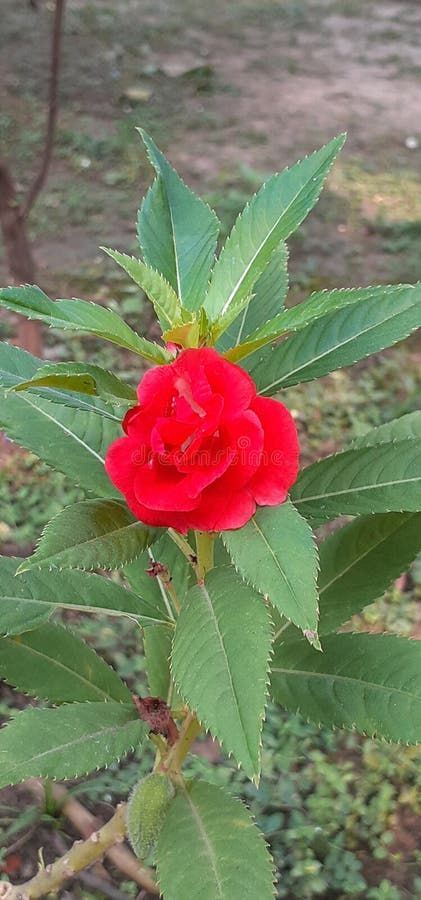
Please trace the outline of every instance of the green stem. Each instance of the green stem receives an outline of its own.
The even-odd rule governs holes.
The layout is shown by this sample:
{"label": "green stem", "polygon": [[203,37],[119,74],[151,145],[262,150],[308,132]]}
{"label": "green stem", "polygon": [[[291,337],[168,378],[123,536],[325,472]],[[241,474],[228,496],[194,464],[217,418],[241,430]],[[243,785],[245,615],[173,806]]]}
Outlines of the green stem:
{"label": "green stem", "polygon": [[193,549],[187,540],[178,532],[174,529],[170,528],[169,527],[168,532],[169,537],[176,543],[179,548],[190,562],[195,558],[195,553]]}
{"label": "green stem", "polygon": [[203,581],[206,573],[214,567],[214,542],[215,536],[209,532],[195,531],[197,554],[197,562],[196,573],[198,582]]}
{"label": "green stem", "polygon": [[180,776],[181,766],[192,744],[201,731],[201,726],[193,713],[189,713],[186,717],[181,728],[179,738],[162,764],[163,770],[176,777],[176,779]]}

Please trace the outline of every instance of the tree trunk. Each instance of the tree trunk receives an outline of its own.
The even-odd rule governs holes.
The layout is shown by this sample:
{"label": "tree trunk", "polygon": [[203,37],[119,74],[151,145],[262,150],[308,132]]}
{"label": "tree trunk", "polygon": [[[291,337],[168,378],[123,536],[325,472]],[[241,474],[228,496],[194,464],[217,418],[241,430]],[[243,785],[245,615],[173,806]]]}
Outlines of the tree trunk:
{"label": "tree trunk", "polygon": [[[35,265],[27,232],[27,220],[18,201],[16,189],[10,172],[5,163],[0,162],[0,223],[8,266],[14,284],[31,283],[35,282]],[[40,324],[34,321],[29,321],[19,316],[16,333],[17,343],[36,356],[42,356],[42,340]]]}

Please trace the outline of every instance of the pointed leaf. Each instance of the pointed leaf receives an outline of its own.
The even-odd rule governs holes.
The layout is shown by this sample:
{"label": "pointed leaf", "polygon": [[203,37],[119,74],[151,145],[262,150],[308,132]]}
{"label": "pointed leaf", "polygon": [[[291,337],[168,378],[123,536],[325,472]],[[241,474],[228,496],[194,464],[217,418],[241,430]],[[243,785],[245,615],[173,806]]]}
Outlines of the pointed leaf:
{"label": "pointed leaf", "polygon": [[149,298],[153,304],[156,314],[164,329],[172,326],[182,321],[181,314],[181,304],[177,294],[162,274],[139,260],[114,250],[106,248],[101,248],[119,265],[120,265]]}
{"label": "pointed leaf", "polygon": [[133,749],[146,737],[147,727],[138,717],[133,707],[114,702],[88,703],[84,702],[65,705],[55,709],[28,709],[18,713],[14,720],[0,730],[0,787],[18,783],[32,777],[60,779],[76,778],[116,761]]}
{"label": "pointed leaf", "polygon": [[321,377],[337,369],[352,365],[367,356],[384,349],[405,338],[421,325],[421,284],[413,286],[397,287],[395,291],[387,291],[380,301],[376,295],[359,303],[354,303],[318,319],[274,348],[270,347],[256,352],[247,361],[245,366],[257,384],[258,393],[270,396],[285,387]]}
{"label": "pointed leaf", "polygon": [[[66,390],[57,387],[57,380],[53,388],[48,381],[48,387],[37,386],[35,382],[40,373],[62,372],[67,369],[76,373],[81,373],[82,377],[78,382],[78,390],[83,386],[85,390],[92,390],[95,384],[86,369],[97,369],[119,382],[116,377],[95,366],[91,367],[80,363],[62,363],[45,365],[42,360],[32,356],[19,348],[11,346],[5,343],[0,343],[0,389],[17,390],[30,384],[34,395],[46,400],[103,417],[119,424],[121,423],[122,414],[117,415],[104,403],[89,394],[79,394],[71,393],[68,383]],[[132,389],[120,382],[121,390],[132,391]],[[128,402],[122,398],[115,402]],[[134,397],[136,403],[136,395],[133,391]],[[26,378],[21,377],[25,372]]]}
{"label": "pointed leaf", "polygon": [[159,882],[166,900],[250,900],[274,900],[273,869],[268,850],[262,836],[258,833],[248,812],[240,801],[229,796],[222,788],[200,781],[187,783],[186,789],[181,789],[171,804],[159,837],[157,851]]}
{"label": "pointed leaf", "polygon": [[341,135],[291,168],[269,179],[247,205],[238,218],[215,265],[208,294],[205,301],[205,308],[211,321],[215,321],[228,310],[231,304],[248,295],[257,279],[263,272],[278,244],[294,232],[317,201],[325,179],[333,162],[344,142],[345,136]]}
{"label": "pointed leaf", "polygon": [[320,616],[319,631],[321,635],[334,631],[370,603],[381,597],[391,582],[407,569],[421,549],[421,513],[388,513],[358,519],[338,530],[323,541],[319,547],[320,559],[319,592],[320,602]]}
{"label": "pointed leaf", "polygon": [[17,569],[23,561],[19,558],[0,557],[0,634],[9,635],[18,634],[35,628],[48,618],[55,609],[63,607],[86,612],[106,613],[108,615],[126,615],[143,626],[167,621],[167,613],[156,609],[153,603],[107,578],[97,575],[76,570],[56,571],[52,574],[45,569],[34,569],[15,577]]}
{"label": "pointed leaf", "polygon": [[116,569],[121,568],[137,556],[159,536],[160,531],[140,523],[130,512],[123,502],[109,500],[86,500],[67,507],[55,516],[46,526],[34,554],[22,563],[19,571],[23,572],[36,568],[43,568]]}
{"label": "pointed leaf", "polygon": [[272,668],[272,692],[274,699],[293,712],[299,711],[302,715],[318,723],[355,730],[363,734],[397,742],[416,743],[421,741],[421,642],[390,636],[363,634],[341,634],[327,636],[323,642],[323,653],[318,653],[302,638],[277,645]]}
{"label": "pointed leaf", "polygon": [[46,602],[42,604],[33,601],[33,591],[14,576],[21,562],[21,558],[4,557],[0,556],[0,635],[11,635],[20,633],[37,627],[48,619],[52,611],[52,606]]}
{"label": "pointed leaf", "polygon": [[164,363],[170,361],[171,357],[162,347],[147,340],[136,333],[112,310],[99,304],[78,299],[67,300],[63,299],[52,301],[36,286],[27,285],[0,289],[0,305],[14,312],[24,315],[30,319],[37,319],[45,322],[51,327],[66,330],[74,330],[90,333],[123,347],[155,363]]}
{"label": "pointed leaf", "polygon": [[396,511],[419,511],[421,507],[421,442],[418,438],[405,441],[346,451],[324,459],[305,468],[301,473],[291,492],[293,502],[303,515],[329,519],[343,514],[355,515]]}
{"label": "pointed leaf", "polygon": [[[0,425],[10,438],[34,453],[52,467],[63,473],[87,490],[105,496],[115,496],[117,492],[106,474],[104,467],[105,452],[111,442],[121,435],[121,424],[90,412],[65,407],[28,393],[17,395],[0,391]],[[19,348],[0,343],[0,383],[8,388],[19,381],[33,377],[42,362]],[[92,399],[91,403],[100,403]]]}
{"label": "pointed leaf", "polygon": [[259,347],[271,342],[290,332],[300,331],[316,320],[324,316],[352,305],[364,304],[368,301],[379,304],[383,302],[386,295],[399,297],[402,292],[414,287],[410,285],[387,285],[374,287],[327,290],[314,293],[306,300],[287,310],[283,311],[250,334],[247,341],[242,348],[242,357],[247,356]]}
{"label": "pointed leaf", "polygon": [[359,449],[363,447],[374,446],[378,444],[404,440],[408,438],[421,438],[421,411],[415,411],[399,418],[391,421],[372,429],[365,434],[359,437],[354,439],[350,445],[352,449]]}
{"label": "pointed leaf", "polygon": [[[287,269],[288,253],[286,244],[281,242],[274,252],[266,267],[254,285],[252,298],[225,331],[224,316],[217,321],[217,332],[223,335],[218,340],[217,349],[223,351],[238,345],[255,332],[266,320],[282,315],[281,311],[286,297],[288,286],[288,273]],[[232,303],[227,313],[227,317],[231,315],[234,305]]]}
{"label": "pointed leaf", "polygon": [[0,676],[19,690],[42,699],[57,703],[76,701],[115,701],[129,704],[131,700],[130,692],[113,669],[108,666],[98,654],[73,633],[59,625],[48,624],[14,637],[6,637],[0,640]]}
{"label": "pointed leaf", "polygon": [[176,626],[173,649],[172,666],[173,675],[180,693],[206,727],[223,743],[227,752],[233,754],[249,777],[259,776],[261,731],[265,705],[266,684],[271,638],[271,625],[268,611],[261,596],[243,582],[230,567],[211,570],[203,584],[191,588],[182,607]]}
{"label": "pointed leaf", "polygon": [[177,267],[174,246],[171,217],[163,179],[158,176],[152,183],[143,200],[137,216],[137,235],[139,243],[145,262],[155,270],[159,271],[176,292],[178,291]]}
{"label": "pointed leaf", "polygon": [[[219,229],[219,224],[215,213],[187,187],[146,132],[139,128],[139,132],[146,148],[148,156],[160,179],[159,185],[148,198],[148,202],[141,210],[138,222],[139,237],[145,260],[149,265],[161,271],[164,276],[168,280],[187,309],[196,310],[201,306],[206,292],[213,263]],[[170,264],[170,273],[168,267],[168,251],[166,251],[166,269],[160,269],[159,248],[162,243],[162,237],[157,249],[152,248],[156,226],[155,209],[152,222],[145,220],[152,201],[157,203],[166,210],[164,217],[158,219],[158,227],[163,233],[166,242],[171,249]]]}
{"label": "pointed leaf", "polygon": [[317,632],[318,610],[316,581],[317,575],[317,551],[312,532],[306,520],[302,518],[291,503],[288,501],[276,507],[260,507],[253,518],[241,529],[223,532],[222,538],[234,565],[245,580],[250,582],[260,593],[268,595],[270,600],[279,611],[303,630]]}
{"label": "pointed leaf", "polygon": [[[45,387],[51,389],[57,388],[60,392],[65,391],[74,391],[93,396],[98,396],[106,402],[125,405],[137,403],[137,396],[135,390],[125,383],[114,374],[98,366],[85,363],[73,362],[63,362],[54,364],[42,365],[31,379],[18,382],[13,389],[18,392],[25,390]],[[49,399],[49,391],[45,396]],[[65,403],[66,398],[62,398]]]}

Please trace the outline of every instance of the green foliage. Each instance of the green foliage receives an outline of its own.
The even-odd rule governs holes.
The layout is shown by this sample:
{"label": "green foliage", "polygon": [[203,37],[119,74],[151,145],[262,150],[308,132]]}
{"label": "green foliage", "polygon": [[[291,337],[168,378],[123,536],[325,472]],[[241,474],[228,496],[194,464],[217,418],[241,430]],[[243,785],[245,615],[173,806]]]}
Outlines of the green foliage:
{"label": "green foliage", "polygon": [[42,568],[117,569],[122,568],[142,553],[159,535],[159,531],[144,525],[137,520],[122,502],[110,500],[86,500],[66,508],[60,513],[46,526],[33,557],[21,564],[20,571],[24,572],[34,568]]}
{"label": "green foliage", "polygon": [[259,508],[253,518],[240,530],[223,532],[223,541],[237,570],[245,580],[251,582],[256,589],[269,597],[272,603],[281,613],[305,631],[317,633],[318,607],[316,583],[317,573],[317,550],[311,530],[306,520],[302,518],[290,502],[286,502],[279,506]]}
{"label": "green foliage", "polygon": [[42,321],[54,328],[91,333],[101,338],[133,352],[155,363],[164,363],[169,361],[170,357],[163,348],[139,336],[112,310],[97,304],[77,299],[52,301],[36,286],[25,286],[0,289],[0,305],[14,312],[24,315],[28,318]]}
{"label": "green foliage", "polygon": [[[217,348],[222,351],[237,345],[258,329],[264,319],[278,315],[283,307],[288,288],[288,273],[287,269],[288,253],[286,243],[282,242],[275,249],[270,260],[253,287],[253,294],[250,300],[246,299],[244,309],[235,317],[235,311],[238,304],[232,303],[225,315],[220,317],[215,326],[217,333],[221,335],[217,343]],[[245,300],[241,300],[242,305]]]}
{"label": "green foliage", "polygon": [[166,620],[167,614],[165,610],[156,609],[152,602],[123,587],[114,581],[97,575],[75,570],[55,571],[53,578],[48,570],[34,568],[15,577],[17,570],[21,564],[21,559],[0,557],[0,574],[1,578],[0,599],[0,634],[9,635],[19,634],[38,626],[48,619],[54,610],[65,608],[87,612],[105,613],[115,616],[127,616],[143,625],[155,624]]}
{"label": "green foliage", "polygon": [[182,322],[180,301],[175,291],[161,273],[156,271],[139,260],[117,251],[106,248],[102,248],[112,259],[126,271],[133,280],[146,294],[152,302],[157,316],[163,328],[167,328]]}
{"label": "green foliage", "polygon": [[232,753],[250,777],[259,777],[261,730],[264,713],[271,637],[271,625],[268,611],[261,596],[243,582],[230,567],[223,567],[209,572],[204,584],[193,587],[189,591],[176,624],[172,658],[172,672],[181,695],[197,713],[198,718],[223,744],[226,751]]}
{"label": "green foliage", "polygon": [[[85,363],[71,362],[42,365],[31,379],[16,384],[13,389],[18,392],[29,389],[50,388],[54,391],[47,393],[47,398],[65,405],[71,405],[71,398],[63,397],[63,391],[77,392],[99,397],[107,403],[133,405],[137,402],[136,392],[115,375],[98,366]],[[55,396],[54,389],[58,389],[58,396]],[[92,405],[91,410],[95,411],[96,407]],[[104,412],[98,408],[98,413]]]}
{"label": "green foliage", "polygon": [[167,776],[156,773],[152,773],[142,780],[134,787],[129,800],[127,815],[127,824],[130,841],[134,851],[140,860],[144,860],[155,846],[157,840],[166,817],[170,802],[174,796],[175,792],[173,784]]}
{"label": "green foliage", "polygon": [[174,289],[185,308],[195,311],[202,305],[213,263],[219,229],[219,224],[214,212],[187,187],[143,129],[138,129],[146,148],[151,163],[155,169],[158,177],[145,199],[138,216],[138,233],[140,244],[146,263],[161,272]]}
{"label": "green foliage", "polygon": [[[32,557],[22,562],[0,558],[0,673],[19,690],[60,706],[25,710],[0,733],[1,785],[32,777],[71,778],[117,762],[131,749],[139,749],[151,726],[156,755],[152,776],[152,747],[132,766],[127,785],[141,777],[129,806],[129,831],[138,856],[150,854],[158,836],[158,873],[165,900],[273,897],[272,871],[267,849],[243,807],[211,784],[184,779],[180,768],[199,732],[207,729],[242,770],[234,774],[219,763],[210,777],[222,784],[235,781],[248,801],[257,797],[244,778],[259,779],[262,760],[279,806],[273,809],[270,794],[258,823],[272,844],[281,873],[278,896],[311,897],[329,889],[334,895],[394,896],[394,889],[386,879],[373,893],[361,875],[359,862],[332,826],[332,807],[345,817],[350,786],[314,754],[311,776],[302,758],[309,748],[288,744],[287,727],[266,728],[268,752],[260,747],[269,681],[275,702],[314,721],[399,742],[421,742],[420,643],[396,637],[342,632],[348,620],[358,632],[374,621],[378,629],[387,625],[387,598],[400,594],[397,585],[374,607],[367,609],[411,563],[420,547],[421,413],[410,413],[385,425],[375,403],[384,385],[371,398],[376,411],[353,422],[352,410],[330,410],[322,435],[330,453],[344,433],[358,435],[346,450],[305,467],[284,505],[260,509],[243,528],[220,535],[199,534],[183,536],[142,525],[116,496],[103,468],[106,448],[120,434],[123,411],[137,400],[135,390],[111,372],[109,349],[105,368],[86,362],[45,363],[7,344],[0,350],[0,422],[11,436],[98,498],[70,504],[49,522]],[[187,188],[148,135],[140,132],[157,175],[137,217],[143,261],[112,250],[106,251],[151,299],[167,340],[192,347],[214,343],[231,361],[243,360],[263,395],[318,378],[406,338],[421,322],[421,286],[401,285],[314,293],[300,305],[283,310],[287,284],[285,239],[299,226],[315,202],[344,136],[267,182],[244,209],[214,264],[219,224],[213,212]],[[0,290],[0,305],[60,329],[87,333],[159,364],[171,362],[171,353],[142,337],[111,309],[79,300],[51,300],[39,288],[28,286]],[[141,722],[130,698],[131,689],[144,696],[146,679],[151,694],[161,696],[171,708],[170,730]],[[391,804],[390,784],[378,781],[373,808],[379,860],[384,852]],[[317,553],[309,522],[316,526],[342,515],[361,516],[320,541],[320,646],[318,636]],[[295,419],[314,436],[306,408],[318,411],[323,394],[312,388],[290,394]],[[99,624],[82,616],[83,632],[120,673],[66,627],[48,621],[53,614],[73,623],[75,611],[100,613]],[[79,571],[85,569],[122,569],[112,579]],[[199,774],[206,763],[187,758],[188,774]],[[149,697],[152,713],[166,717],[169,709]],[[352,803],[369,804],[358,783],[355,788]],[[410,387],[398,414],[413,408]],[[278,772],[289,768],[295,775],[285,782]],[[296,725],[304,742],[309,726]],[[282,337],[286,339],[272,349],[262,347]],[[132,287],[131,312],[139,312]],[[324,738],[331,754],[339,744]],[[272,614],[277,625],[273,649]],[[362,435],[368,424],[379,426]]]}
{"label": "green foliage", "polygon": [[207,313],[213,322],[226,312],[232,304],[249,295],[256,281],[266,267],[276,247],[294,232],[317,201],[325,179],[334,160],[346,138],[342,135],[291,168],[271,178],[252,199],[238,218],[214,267],[210,285],[204,304]]}
{"label": "green foliage", "polygon": [[159,562],[165,565],[170,576],[180,602],[184,600],[189,584],[190,567],[188,561],[168,534],[162,531],[157,533],[157,537],[152,546],[139,556],[130,564],[125,566],[124,571],[134,591],[143,597],[147,597],[148,601],[163,618],[173,617],[173,613],[169,614],[168,610],[171,610],[171,602],[161,578],[151,577],[148,571],[154,562]]}
{"label": "green foliage", "polygon": [[[33,587],[22,580],[14,577],[21,560],[7,557],[0,557],[1,586],[0,591],[0,634],[5,635],[15,635],[41,624],[48,619],[53,607],[46,601],[40,604],[35,601]],[[51,596],[51,589],[47,583],[46,590],[46,596]]]}
{"label": "green foliage", "polygon": [[97,653],[70,631],[59,625],[45,624],[32,631],[0,639],[0,675],[19,690],[36,697],[56,703],[91,701],[113,701],[130,703],[130,693],[119,677],[101,658]]}
{"label": "green foliage", "polygon": [[401,442],[381,444],[370,447],[346,451],[312,464],[303,470],[291,492],[293,501],[303,515],[329,519],[344,514],[355,515],[393,511],[419,511],[421,507],[421,494],[419,488],[421,480],[421,443],[419,439],[409,439]]}
{"label": "green foliage", "polygon": [[65,779],[79,777],[119,759],[139,744],[146,735],[146,726],[138,719],[134,707],[112,702],[83,703],[64,704],[56,709],[30,709],[19,713],[11,723],[0,731],[0,752],[2,763],[0,778],[0,787],[11,784],[15,784],[32,777]]}
{"label": "green foliage", "polygon": [[415,411],[383,424],[361,436],[353,439],[351,446],[354,450],[363,447],[375,446],[379,444],[395,441],[400,441],[411,438],[421,438],[421,411]]}
{"label": "green foliage", "polygon": [[[67,475],[76,483],[90,492],[104,496],[115,496],[116,492],[104,470],[104,458],[107,447],[122,433],[119,424],[85,410],[69,408],[28,393],[17,395],[0,393],[0,426],[5,429],[9,437],[33,452],[50,466]],[[1,385],[7,387],[34,376],[42,362],[24,351],[6,344],[0,344],[0,367]]]}
{"label": "green foliage", "polygon": [[361,733],[397,742],[416,743],[421,741],[421,686],[419,678],[421,655],[421,643],[396,637],[364,634],[328,635],[323,641],[323,653],[316,653],[302,638],[278,643],[272,664],[272,696],[289,710],[296,711],[319,723],[340,727],[355,728]]}
{"label": "green foliage", "polygon": [[182,900],[193,896],[199,900],[253,900],[270,900],[274,897],[271,860],[264,842],[242,804],[214,786],[200,781],[187,784],[185,789],[179,791],[171,806],[158,840],[157,852],[159,881],[165,897],[169,900]]}
{"label": "green foliage", "polygon": [[[369,355],[391,346],[404,338],[421,325],[421,284],[413,286],[398,286],[394,289],[386,288],[380,303],[379,296],[381,289],[357,302],[346,306],[312,321],[297,334],[290,337],[279,346],[255,352],[246,363],[246,367],[257,384],[259,393],[269,396],[286,387],[318,378],[340,368],[351,365]],[[345,299],[350,295],[345,291]]]}
{"label": "green foliage", "polygon": [[247,343],[241,352],[244,356],[261,346],[268,343],[289,332],[296,332],[308,327],[311,323],[327,315],[353,305],[360,304],[361,307],[370,302],[379,304],[383,303],[385,296],[391,294],[398,299],[404,291],[414,289],[409,285],[399,285],[397,286],[382,286],[333,290],[327,290],[313,293],[308,299],[293,307],[280,313],[250,334]]}
{"label": "green foliage", "polygon": [[170,665],[173,637],[172,631],[169,628],[162,625],[156,625],[147,629],[144,635],[143,645],[148,678],[149,694],[170,700],[171,680],[170,669]]}
{"label": "green foliage", "polygon": [[319,633],[322,635],[333,631],[384,593],[390,582],[408,568],[421,548],[421,513],[389,513],[360,518],[341,528],[324,540],[320,546],[320,564],[319,587],[320,611]]}

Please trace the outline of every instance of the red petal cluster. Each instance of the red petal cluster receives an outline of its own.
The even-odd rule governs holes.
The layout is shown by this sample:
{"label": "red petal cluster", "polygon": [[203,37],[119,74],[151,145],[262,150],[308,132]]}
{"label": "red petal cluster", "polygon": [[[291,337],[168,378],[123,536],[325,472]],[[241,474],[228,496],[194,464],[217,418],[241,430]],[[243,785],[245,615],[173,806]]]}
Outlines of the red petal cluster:
{"label": "red petal cluster", "polygon": [[294,422],[288,410],[276,400],[257,397],[255,383],[244,370],[224,359],[212,348],[184,350],[173,363],[152,369],[145,374],[138,387],[138,405],[127,412],[123,422],[125,436],[115,441],[107,451],[106,469],[111,480],[125,497],[128,505],[138,519],[147,524],[171,527],[185,534],[190,529],[213,531],[240,528],[253,516],[257,505],[275,505],[283,502],[298,473],[299,445]]}

